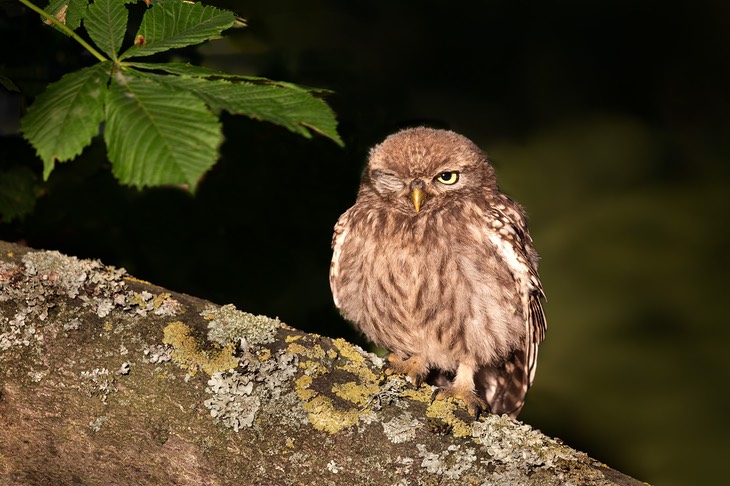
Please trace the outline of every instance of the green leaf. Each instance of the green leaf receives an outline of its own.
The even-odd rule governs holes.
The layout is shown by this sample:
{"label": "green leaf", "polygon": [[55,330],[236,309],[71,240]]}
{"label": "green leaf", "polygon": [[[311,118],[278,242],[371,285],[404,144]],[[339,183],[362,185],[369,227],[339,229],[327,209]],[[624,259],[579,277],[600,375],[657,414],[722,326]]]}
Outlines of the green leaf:
{"label": "green leaf", "polygon": [[80,25],[82,19],[85,14],[88,3],[88,0],[52,0],[48,6],[44,10],[54,16],[58,20],[63,23],[72,30],[77,29]]}
{"label": "green leaf", "polygon": [[181,62],[159,63],[131,62],[125,62],[123,65],[146,70],[159,71],[171,74],[186,76],[209,78],[229,78],[257,80],[266,80],[273,83],[265,78],[253,76],[238,75],[210,69],[205,67]]}
{"label": "green leaf", "polygon": [[135,39],[142,39],[143,44],[135,45],[131,47],[121,55],[120,59],[136,56],[147,56],[158,52],[200,43],[220,35],[222,31],[234,25],[236,18],[232,12],[203,5],[199,3],[190,3],[179,0],[160,0],[156,4],[146,11]]}
{"label": "green leaf", "polygon": [[37,175],[29,168],[25,166],[13,166],[6,170],[0,171],[0,221],[9,222],[17,218],[21,218],[32,211],[34,207],[40,191],[40,186]]}
{"label": "green leaf", "polygon": [[142,187],[149,185],[186,184],[193,190],[201,176],[215,164],[222,139],[221,124],[198,97],[192,94],[173,90],[163,84],[147,79],[140,79],[119,73],[113,77],[107,101],[106,115],[107,119],[104,135],[114,174],[122,183]]}
{"label": "green leaf", "polygon": [[112,66],[111,62],[103,62],[63,76],[60,80],[49,85],[45,91],[37,97],[21,121],[21,132],[36,150],[44,165],[43,179],[47,179],[54,167],[56,161],[63,162],[74,158],[87,146],[99,131],[99,126],[104,117],[104,100],[105,88]]}
{"label": "green leaf", "polygon": [[128,11],[122,0],[96,0],[88,6],[84,25],[89,35],[96,45],[109,56],[113,59],[116,59],[123,40],[127,25],[128,17]]}
{"label": "green leaf", "polygon": [[334,92],[324,88],[318,88],[305,86],[288,82],[272,80],[264,77],[256,76],[234,74],[228,73],[186,63],[176,62],[162,63],[127,62],[123,65],[146,70],[159,71],[184,76],[200,77],[211,79],[227,79],[237,81],[246,81],[256,84],[275,85],[308,92],[312,94],[330,94]]}
{"label": "green leaf", "polygon": [[214,80],[193,77],[171,76],[147,74],[160,82],[184,92],[192,92],[214,109],[222,109],[235,114],[241,114],[280,125],[307,138],[311,138],[311,130],[329,138],[342,147],[343,143],[336,130],[337,124],[334,114],[327,104],[322,100],[313,96],[301,88],[294,88],[275,85],[259,85],[246,82],[232,82],[220,79]]}

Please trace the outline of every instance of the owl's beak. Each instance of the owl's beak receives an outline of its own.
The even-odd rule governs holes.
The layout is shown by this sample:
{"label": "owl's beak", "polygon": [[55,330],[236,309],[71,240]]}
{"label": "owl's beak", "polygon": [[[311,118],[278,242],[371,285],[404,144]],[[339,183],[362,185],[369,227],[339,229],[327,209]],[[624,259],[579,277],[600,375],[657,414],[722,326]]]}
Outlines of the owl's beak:
{"label": "owl's beak", "polygon": [[416,212],[419,212],[422,204],[426,196],[424,191],[419,187],[417,186],[412,188],[410,195],[412,201]]}

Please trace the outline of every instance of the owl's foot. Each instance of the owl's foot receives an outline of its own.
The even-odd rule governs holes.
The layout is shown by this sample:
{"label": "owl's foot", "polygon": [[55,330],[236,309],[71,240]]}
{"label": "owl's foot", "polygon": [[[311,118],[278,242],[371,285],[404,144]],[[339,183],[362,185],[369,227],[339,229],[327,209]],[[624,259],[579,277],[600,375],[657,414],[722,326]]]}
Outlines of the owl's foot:
{"label": "owl's foot", "polygon": [[421,385],[427,376],[429,371],[422,360],[417,356],[412,356],[404,360],[391,352],[387,357],[388,367],[385,371],[386,375],[399,374],[408,376],[417,389]]}
{"label": "owl's foot", "polygon": [[450,385],[445,387],[439,388],[434,391],[431,398],[432,402],[437,399],[446,399],[450,397],[461,400],[465,404],[470,415],[473,416],[475,421],[479,419],[481,414],[490,413],[491,409],[487,401],[477,395],[472,389],[459,387],[455,385]]}

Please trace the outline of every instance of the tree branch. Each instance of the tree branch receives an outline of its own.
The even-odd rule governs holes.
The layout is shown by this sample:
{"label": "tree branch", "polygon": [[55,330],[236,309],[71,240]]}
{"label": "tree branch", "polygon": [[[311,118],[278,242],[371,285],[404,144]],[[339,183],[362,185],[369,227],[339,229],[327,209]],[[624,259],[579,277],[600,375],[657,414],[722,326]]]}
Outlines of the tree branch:
{"label": "tree branch", "polygon": [[399,377],[384,377],[380,359],[344,341],[303,333],[274,319],[242,313],[230,305],[221,307],[191,296],[177,294],[130,277],[124,271],[53,252],[38,252],[0,241],[0,484],[455,484],[642,484],[519,422],[493,415],[473,423],[459,403],[439,400],[431,404],[429,387],[416,388]]}

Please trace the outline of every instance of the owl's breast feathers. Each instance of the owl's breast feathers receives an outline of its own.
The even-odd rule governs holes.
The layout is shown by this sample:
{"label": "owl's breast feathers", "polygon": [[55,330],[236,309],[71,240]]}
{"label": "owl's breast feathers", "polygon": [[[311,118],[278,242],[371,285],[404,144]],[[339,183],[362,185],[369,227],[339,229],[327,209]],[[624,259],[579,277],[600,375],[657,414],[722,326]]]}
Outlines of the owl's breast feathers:
{"label": "owl's breast feathers", "polygon": [[[544,337],[545,321],[540,300],[543,294],[537,271],[537,259],[521,207],[500,193],[475,203],[471,201],[458,203],[451,207],[409,215],[380,208],[355,206],[342,215],[335,228],[330,279],[336,306],[371,339],[391,349],[423,347],[422,339],[437,340],[452,353],[458,355],[477,352],[483,362],[494,362],[520,346],[524,351],[530,384],[534,376],[538,345]],[[470,216],[475,224],[466,224],[457,214]],[[419,335],[413,331],[422,327],[425,331]]]}

